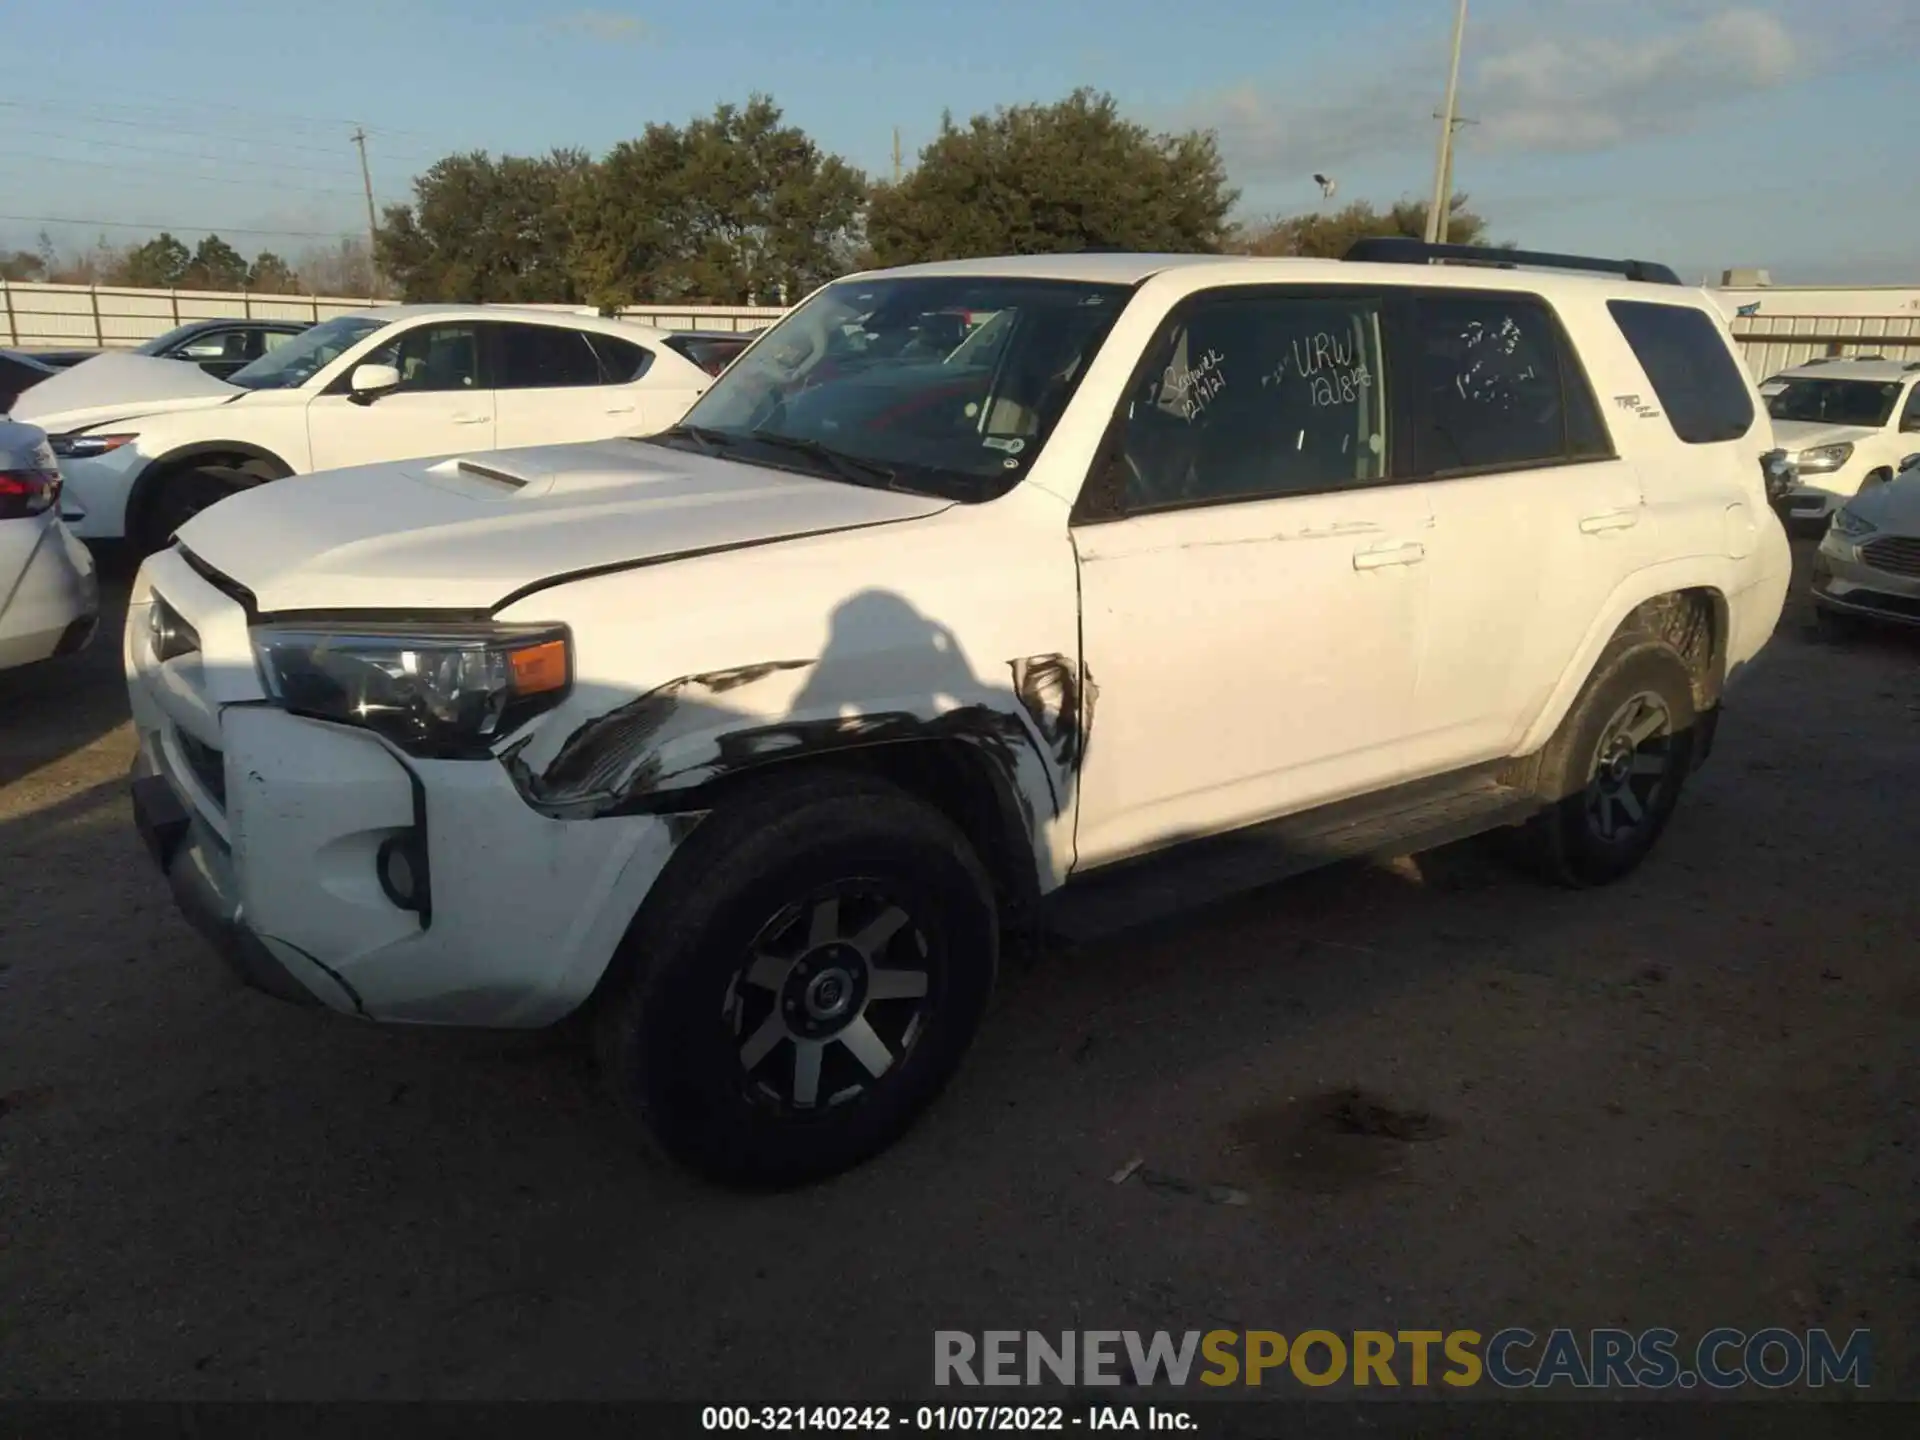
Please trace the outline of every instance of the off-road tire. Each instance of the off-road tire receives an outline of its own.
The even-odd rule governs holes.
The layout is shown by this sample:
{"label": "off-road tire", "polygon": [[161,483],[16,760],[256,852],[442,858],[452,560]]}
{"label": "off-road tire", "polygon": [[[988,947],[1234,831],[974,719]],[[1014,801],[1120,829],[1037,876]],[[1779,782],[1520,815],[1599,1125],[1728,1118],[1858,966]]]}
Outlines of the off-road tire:
{"label": "off-road tire", "polygon": [[[851,1168],[892,1144],[944,1087],[971,1042],[988,1002],[997,966],[999,928],[991,882],[964,835],[938,811],[889,783],[855,773],[827,772],[766,785],[703,818],[673,858],[633,927],[594,1016],[596,1050],[603,1078],[653,1142],[672,1159],[723,1183],[760,1188],[800,1185]],[[751,956],[776,948],[765,937],[778,918],[836,885],[884,892],[909,916],[900,938],[923,957],[926,993],[906,1040],[881,1075],[851,1074],[864,1090],[835,1104],[824,1087],[810,1110],[798,1110],[800,1039],[791,1034],[757,1063],[746,1059],[761,1022],[743,1018],[750,1005],[792,1009],[791,989],[765,993],[750,982]],[[830,1038],[825,1049],[849,1054],[815,1064],[816,1084],[826,1086],[822,1063],[844,1080],[857,1053]],[[804,975],[815,936],[810,928],[787,980]],[[877,986],[855,1019],[880,1015]],[[782,1097],[783,1066],[792,1093]]]}
{"label": "off-road tire", "polygon": [[[1543,809],[1509,838],[1508,851],[1533,873],[1554,883],[1577,888],[1607,884],[1632,872],[1653,849],[1676,807],[1699,744],[1692,677],[1684,660],[1669,644],[1643,633],[1617,638],[1603,654],[1578,698],[1539,758],[1535,787]],[[1622,799],[1615,784],[1621,745],[1629,738],[1615,730],[1627,708],[1644,697],[1647,711],[1664,710],[1666,724],[1656,743],[1630,749],[1626,757],[1630,800]],[[1663,767],[1657,776],[1638,774],[1638,767],[1658,759]],[[1611,818],[1614,834],[1606,835],[1601,817]],[[1640,813],[1630,819],[1628,804]]]}

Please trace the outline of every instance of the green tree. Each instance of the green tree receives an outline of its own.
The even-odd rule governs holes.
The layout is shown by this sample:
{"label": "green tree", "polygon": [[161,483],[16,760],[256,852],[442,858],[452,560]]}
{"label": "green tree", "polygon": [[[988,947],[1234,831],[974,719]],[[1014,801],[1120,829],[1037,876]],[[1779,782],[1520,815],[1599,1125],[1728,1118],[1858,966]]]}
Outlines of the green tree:
{"label": "green tree", "polygon": [[1098,248],[1150,251],[1217,251],[1229,236],[1227,216],[1236,200],[1214,138],[1206,132],[1156,133],[1123,118],[1111,96],[1082,88],[1056,104],[1019,106],[973,117],[964,128],[944,116],[940,133],[921,153],[915,170],[899,182],[875,187],[866,225],[875,260],[885,264],[996,254],[1035,254]]}
{"label": "green tree", "polygon": [[22,282],[45,279],[47,264],[39,254],[26,250],[16,250],[0,256],[0,280]]}
{"label": "green tree", "polygon": [[[1252,255],[1340,259],[1359,239],[1381,237],[1424,238],[1429,205],[1424,202],[1402,199],[1382,212],[1366,201],[1354,202],[1333,213],[1313,213],[1243,226],[1233,239],[1231,249]],[[1469,208],[1466,194],[1453,195],[1449,209],[1449,244],[1489,245],[1487,221]]]}
{"label": "green tree", "polygon": [[248,290],[273,294],[293,294],[299,291],[299,280],[287,261],[273,252],[262,250],[255,258],[247,272],[245,286]]}
{"label": "green tree", "polygon": [[237,250],[214,234],[209,234],[200,241],[178,283],[183,288],[231,291],[241,289],[246,283],[248,272],[247,263]]}
{"label": "green tree", "polygon": [[857,242],[866,178],[837,157],[826,154],[800,129],[783,123],[783,111],[767,96],[755,94],[743,108],[726,103],[683,127],[651,124],[640,138],[616,145],[583,185],[574,217],[574,271],[583,293],[603,307],[653,299],[734,303],[793,299],[849,268]]}
{"label": "green tree", "polygon": [[472,303],[569,302],[580,299],[569,268],[570,222],[576,192],[593,167],[588,155],[576,150],[557,150],[543,159],[505,156],[497,160],[482,152],[444,157],[414,181],[414,203],[388,207],[378,238],[378,264],[410,301],[460,301]]}
{"label": "green tree", "polygon": [[193,258],[186,245],[166,231],[153,239],[127,252],[111,274],[109,283],[146,288],[177,288]]}

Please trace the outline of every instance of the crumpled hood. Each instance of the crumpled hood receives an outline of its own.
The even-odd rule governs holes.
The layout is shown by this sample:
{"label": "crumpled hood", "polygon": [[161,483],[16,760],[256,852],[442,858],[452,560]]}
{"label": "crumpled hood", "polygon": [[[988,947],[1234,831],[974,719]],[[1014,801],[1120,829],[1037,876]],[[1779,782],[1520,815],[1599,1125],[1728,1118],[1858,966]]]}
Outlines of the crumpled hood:
{"label": "crumpled hood", "polygon": [[1858,443],[1879,433],[1872,428],[1817,422],[1795,421],[1774,419],[1772,425],[1777,444],[1791,452],[1827,445],[1843,443]]}
{"label": "crumpled hood", "polygon": [[205,407],[225,403],[250,392],[213,377],[193,363],[124,353],[107,353],[92,358],[39,382],[14,404],[15,417],[41,426],[51,433],[63,433],[107,421],[166,411]]}
{"label": "crumpled hood", "polygon": [[179,540],[195,557],[249,589],[263,612],[319,610],[491,610],[519,590],[560,576],[927,516],[951,507],[952,501],[853,485],[627,440],[614,440],[374,465],[271,482],[224,500],[181,528]]}

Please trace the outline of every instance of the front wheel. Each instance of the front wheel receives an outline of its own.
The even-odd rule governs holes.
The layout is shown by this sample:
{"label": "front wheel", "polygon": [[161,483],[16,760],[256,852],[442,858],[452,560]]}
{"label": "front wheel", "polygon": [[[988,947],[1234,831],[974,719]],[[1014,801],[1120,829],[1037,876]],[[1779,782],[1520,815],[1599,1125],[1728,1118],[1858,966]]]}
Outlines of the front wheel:
{"label": "front wheel", "polygon": [[1522,857],[1548,880],[1575,887],[1605,884],[1628,874],[1650,854],[1676,807],[1695,754],[1696,715],[1690,672],[1682,659],[1666,644],[1644,636],[1618,642],[1603,658],[1541,758],[1538,784],[1543,810],[1517,836]]}
{"label": "front wheel", "polygon": [[990,883],[963,835],[937,811],[892,786],[849,774],[782,783],[716,811],[700,823],[669,867],[628,941],[628,976],[599,1012],[597,1035],[604,1077],[670,1156],[717,1180],[755,1186],[795,1185],[849,1168],[890,1145],[932,1100],[957,1067],[983,1015],[997,964],[998,926]]}

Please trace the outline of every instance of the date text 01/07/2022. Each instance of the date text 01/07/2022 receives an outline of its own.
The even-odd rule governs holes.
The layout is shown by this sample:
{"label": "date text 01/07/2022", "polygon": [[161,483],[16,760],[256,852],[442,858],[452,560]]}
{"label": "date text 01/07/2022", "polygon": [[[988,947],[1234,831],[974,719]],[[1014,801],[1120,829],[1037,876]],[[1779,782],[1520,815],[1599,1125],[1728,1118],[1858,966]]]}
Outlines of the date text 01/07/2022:
{"label": "date text 01/07/2022", "polygon": [[707,1406],[701,1410],[701,1431],[755,1433],[901,1432],[906,1433],[1124,1431],[1191,1432],[1197,1428],[1193,1416],[1184,1409],[1124,1405],[1062,1406],[950,1405],[908,1407],[864,1406]]}

